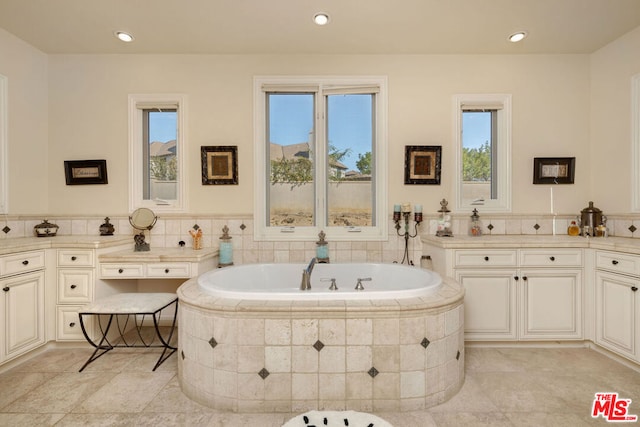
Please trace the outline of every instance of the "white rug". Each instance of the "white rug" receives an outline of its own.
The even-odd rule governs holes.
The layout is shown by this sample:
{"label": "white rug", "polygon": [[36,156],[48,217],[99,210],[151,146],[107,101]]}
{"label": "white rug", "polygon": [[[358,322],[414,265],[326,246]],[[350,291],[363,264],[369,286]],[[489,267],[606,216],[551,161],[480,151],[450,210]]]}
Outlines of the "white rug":
{"label": "white rug", "polygon": [[390,423],[376,416],[371,414],[352,411],[312,411],[296,416],[283,425],[283,427],[374,427],[393,427]]}

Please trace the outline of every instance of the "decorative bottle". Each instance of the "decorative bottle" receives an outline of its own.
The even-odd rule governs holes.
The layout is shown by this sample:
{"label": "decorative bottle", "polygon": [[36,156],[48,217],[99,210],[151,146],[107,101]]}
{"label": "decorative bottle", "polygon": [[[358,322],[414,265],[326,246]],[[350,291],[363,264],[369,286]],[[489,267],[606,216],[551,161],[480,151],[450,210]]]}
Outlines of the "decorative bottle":
{"label": "decorative bottle", "polygon": [[322,230],[318,235],[319,239],[316,243],[316,254],[317,262],[322,263],[330,263],[328,244],[325,239],[326,235]]}
{"label": "decorative bottle", "polygon": [[233,265],[233,248],[232,237],[228,235],[229,228],[225,225],[222,230],[224,234],[220,237],[219,258],[218,267],[222,267],[229,266]]}
{"label": "decorative bottle", "polygon": [[482,235],[482,225],[478,213],[477,209],[474,209],[472,213],[471,218],[469,230],[469,235],[471,236],[478,237]]}
{"label": "decorative bottle", "polygon": [[577,224],[575,220],[572,220],[569,226],[567,231],[568,235],[573,236],[579,236],[580,232],[580,228]]}

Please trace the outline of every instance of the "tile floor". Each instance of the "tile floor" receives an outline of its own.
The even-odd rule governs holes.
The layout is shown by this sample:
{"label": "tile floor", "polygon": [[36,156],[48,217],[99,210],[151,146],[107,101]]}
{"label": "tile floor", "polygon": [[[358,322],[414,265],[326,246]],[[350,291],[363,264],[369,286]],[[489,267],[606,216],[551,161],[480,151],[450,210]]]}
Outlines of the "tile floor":
{"label": "tile floor", "polygon": [[[97,360],[82,373],[76,372],[91,352],[87,349],[73,348],[57,348],[48,350],[0,375],[0,426],[165,426],[182,425],[205,426],[254,426],[279,427],[294,414],[239,414],[216,412],[191,401],[182,394],[178,385],[176,356],[172,356],[155,372],[150,371],[159,354],[157,350],[137,349],[118,349]],[[427,411],[377,414],[397,427],[436,426],[570,426],[608,425],[602,418],[591,419],[590,412],[595,392],[618,392],[620,397],[633,399],[629,413],[640,415],[640,374],[592,350],[575,348],[552,349],[472,348],[466,349],[466,381],[460,393],[448,402]]]}

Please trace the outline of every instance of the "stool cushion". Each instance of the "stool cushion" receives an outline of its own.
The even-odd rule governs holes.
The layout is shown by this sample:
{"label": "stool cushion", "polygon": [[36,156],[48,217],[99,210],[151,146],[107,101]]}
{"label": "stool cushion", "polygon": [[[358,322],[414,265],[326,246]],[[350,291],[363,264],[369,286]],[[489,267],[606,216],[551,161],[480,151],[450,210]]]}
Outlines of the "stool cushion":
{"label": "stool cushion", "polygon": [[98,299],[82,308],[79,313],[88,314],[138,314],[153,313],[161,309],[177,299],[176,293],[121,293]]}

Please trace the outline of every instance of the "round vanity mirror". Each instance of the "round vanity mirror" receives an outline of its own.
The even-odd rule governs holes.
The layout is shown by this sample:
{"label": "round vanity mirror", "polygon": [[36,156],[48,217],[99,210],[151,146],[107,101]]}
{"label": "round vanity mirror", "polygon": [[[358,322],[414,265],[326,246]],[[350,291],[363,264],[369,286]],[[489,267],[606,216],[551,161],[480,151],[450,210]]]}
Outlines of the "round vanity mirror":
{"label": "round vanity mirror", "polygon": [[138,252],[141,251],[149,251],[150,249],[149,243],[145,242],[145,237],[144,230],[151,230],[157,221],[157,217],[154,212],[147,208],[137,208],[129,217],[129,221],[133,228],[140,230],[140,233],[135,236],[134,237],[135,246],[134,251]]}
{"label": "round vanity mirror", "polygon": [[129,221],[132,226],[136,229],[141,230],[151,230],[157,221],[157,217],[151,209],[145,208],[137,208],[129,217]]}

